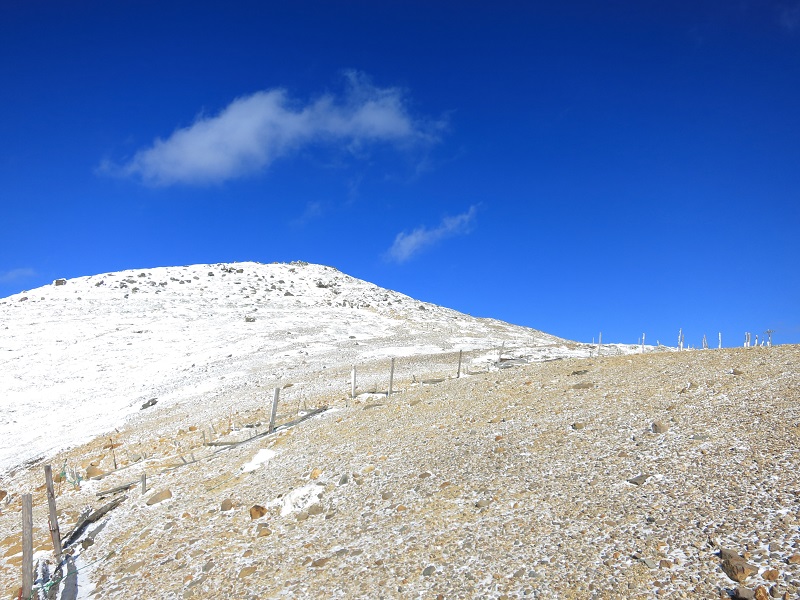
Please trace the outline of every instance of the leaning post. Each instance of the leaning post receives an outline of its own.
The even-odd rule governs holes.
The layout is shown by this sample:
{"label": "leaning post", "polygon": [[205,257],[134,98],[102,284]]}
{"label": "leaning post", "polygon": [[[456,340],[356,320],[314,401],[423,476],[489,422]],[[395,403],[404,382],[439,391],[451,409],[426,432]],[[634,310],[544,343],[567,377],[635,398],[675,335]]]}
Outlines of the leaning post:
{"label": "leaning post", "polygon": [[49,511],[49,526],[54,552],[57,566],[61,563],[62,549],[61,540],[57,517],[56,503],[53,482],[51,465],[44,465],[45,480],[46,479],[47,496]]}
{"label": "leaning post", "polygon": [[280,388],[276,387],[274,390],[274,394],[269,425],[268,433],[270,434],[274,431],[280,392]]}

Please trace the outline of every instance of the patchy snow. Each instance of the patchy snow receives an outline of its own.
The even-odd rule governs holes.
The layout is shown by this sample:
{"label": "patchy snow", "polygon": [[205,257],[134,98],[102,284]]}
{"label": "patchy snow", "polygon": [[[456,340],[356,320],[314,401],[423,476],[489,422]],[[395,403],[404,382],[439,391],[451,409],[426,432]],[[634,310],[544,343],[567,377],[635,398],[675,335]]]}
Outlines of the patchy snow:
{"label": "patchy snow", "polygon": [[270,449],[261,449],[255,454],[251,460],[243,465],[241,469],[241,473],[248,473],[256,470],[273,458],[276,454],[276,452]]}
{"label": "patchy snow", "polygon": [[588,355],[592,346],[573,344],[535,330],[488,319],[475,318],[400,294],[348,276],[330,267],[303,263],[265,264],[250,262],[131,270],[72,279],[0,299],[0,474],[118,428],[150,402],[147,411],[184,410],[212,416],[226,409],[213,400],[233,390],[267,388],[293,382],[301,393],[331,393],[331,369],[348,369],[341,378],[344,390],[349,366],[400,357],[437,356],[441,362],[451,353],[485,351],[484,365],[503,343],[506,355],[533,361],[568,355]]}

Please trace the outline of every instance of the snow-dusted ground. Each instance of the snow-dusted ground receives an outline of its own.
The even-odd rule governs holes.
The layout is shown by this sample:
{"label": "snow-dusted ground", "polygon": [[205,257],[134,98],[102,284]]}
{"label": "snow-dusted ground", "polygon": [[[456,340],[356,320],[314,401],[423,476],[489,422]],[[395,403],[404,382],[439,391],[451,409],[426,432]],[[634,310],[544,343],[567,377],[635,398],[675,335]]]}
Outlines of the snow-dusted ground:
{"label": "snow-dusted ground", "polygon": [[[184,405],[190,410],[207,409],[216,397],[235,388],[293,383],[306,379],[309,393],[315,393],[314,380],[330,387],[330,379],[317,376],[325,369],[343,369],[354,363],[467,351],[474,368],[496,361],[502,346],[505,358],[544,360],[562,356],[586,356],[592,347],[568,342],[535,330],[488,319],[478,319],[357,280],[329,267],[302,263],[280,264],[236,263],[133,270],[76,278],[0,299],[0,475],[27,461],[44,457],[114,429],[151,399],[158,400],[157,411],[171,405]],[[637,347],[616,347],[608,352],[638,351]]]}

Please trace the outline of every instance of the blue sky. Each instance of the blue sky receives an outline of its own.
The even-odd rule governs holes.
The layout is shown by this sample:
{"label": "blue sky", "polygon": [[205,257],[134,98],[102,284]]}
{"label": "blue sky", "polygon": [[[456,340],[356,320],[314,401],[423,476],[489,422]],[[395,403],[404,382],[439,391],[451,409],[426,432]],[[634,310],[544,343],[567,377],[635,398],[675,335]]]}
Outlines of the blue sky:
{"label": "blue sky", "polygon": [[474,2],[64,2],[12,0],[3,4],[0,33],[0,297],[65,278],[124,269],[211,262],[300,260],[331,265],[353,276],[474,315],[495,317],[573,339],[636,342],[643,331],[649,343],[675,344],[679,327],[693,346],[722,332],[724,345],[741,345],[745,333],[773,329],[775,343],[800,343],[800,1],[482,3]]}

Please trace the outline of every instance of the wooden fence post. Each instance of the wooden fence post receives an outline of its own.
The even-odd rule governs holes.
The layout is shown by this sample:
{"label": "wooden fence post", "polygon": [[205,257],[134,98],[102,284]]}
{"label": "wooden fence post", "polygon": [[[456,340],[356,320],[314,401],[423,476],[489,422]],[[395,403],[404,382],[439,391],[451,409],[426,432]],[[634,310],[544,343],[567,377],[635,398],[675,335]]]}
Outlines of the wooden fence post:
{"label": "wooden fence post", "polygon": [[141,494],[144,495],[146,494],[147,488],[146,473],[143,472],[141,478]]}
{"label": "wooden fence post", "polygon": [[393,389],[393,381],[395,366],[395,358],[392,358],[391,361],[390,368],[390,372],[389,385],[388,390],[387,397],[390,397],[392,393]]}
{"label": "wooden fence post", "polygon": [[460,378],[461,374],[462,360],[463,350],[460,350],[459,353],[458,363],[457,378]]}
{"label": "wooden fence post", "polygon": [[356,398],[356,380],[357,376],[356,365],[354,364],[351,371],[351,398]]}
{"label": "wooden fence post", "polygon": [[277,386],[274,390],[274,394],[271,412],[271,414],[268,432],[270,435],[274,431],[280,392],[280,388]]}
{"label": "wooden fence post", "polygon": [[56,561],[56,565],[60,565],[62,552],[61,540],[57,517],[56,505],[53,482],[51,465],[45,465],[44,468],[46,483],[49,512],[49,527]]}
{"label": "wooden fence post", "polygon": [[22,597],[26,599],[32,597],[33,579],[33,561],[32,557],[33,553],[32,514],[32,498],[31,494],[24,494],[22,497],[22,548],[23,552],[22,563]]}

